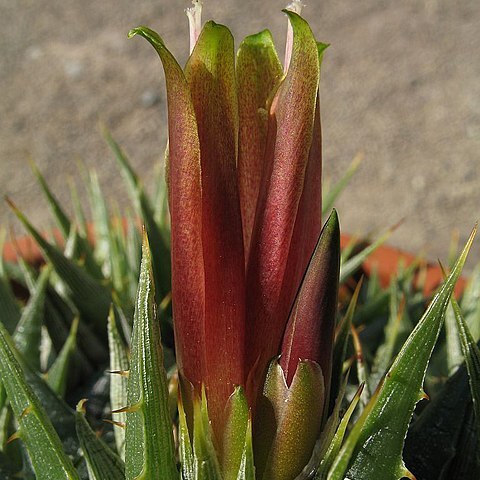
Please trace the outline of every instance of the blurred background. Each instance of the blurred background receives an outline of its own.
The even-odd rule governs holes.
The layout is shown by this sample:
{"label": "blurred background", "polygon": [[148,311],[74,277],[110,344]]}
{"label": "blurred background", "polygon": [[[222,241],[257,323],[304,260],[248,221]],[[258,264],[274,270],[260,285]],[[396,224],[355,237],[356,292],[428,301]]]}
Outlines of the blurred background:
{"label": "blurred background", "polygon": [[[463,243],[480,214],[480,2],[476,0],[362,0],[305,0],[304,15],[319,40],[332,44],[324,56],[321,85],[325,180],[338,180],[356,154],[363,151],[364,159],[357,173],[337,205],[343,231],[362,235],[375,234],[404,219],[389,243],[414,252],[423,251],[431,260],[447,256],[452,232],[457,230]],[[48,228],[52,221],[28,163],[33,158],[60,199],[69,202],[68,177],[81,182],[78,167],[79,162],[96,168],[105,192],[122,207],[127,204],[125,187],[99,131],[99,119],[106,124],[123,147],[149,189],[153,180],[152,171],[162,165],[166,134],[164,73],[152,48],[142,39],[127,40],[128,29],[143,24],[157,30],[183,65],[188,52],[188,23],[183,9],[191,5],[186,1],[146,0],[61,0],[0,0],[0,194],[10,196],[38,227]],[[204,0],[204,20],[212,18],[231,27],[238,45],[242,37],[268,27],[272,31],[282,58],[287,18],[280,12],[286,2],[276,0]],[[18,234],[24,233],[3,201],[0,205],[0,224]],[[476,241],[470,262],[480,261],[480,240]]]}

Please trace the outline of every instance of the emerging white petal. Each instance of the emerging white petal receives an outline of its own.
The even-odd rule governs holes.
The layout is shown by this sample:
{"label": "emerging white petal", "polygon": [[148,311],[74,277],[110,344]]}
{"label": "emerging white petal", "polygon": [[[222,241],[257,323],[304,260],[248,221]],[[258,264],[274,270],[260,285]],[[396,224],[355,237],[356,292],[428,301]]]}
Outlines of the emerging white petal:
{"label": "emerging white petal", "polygon": [[[290,61],[292,53],[293,41],[293,30],[289,20],[287,20],[288,24],[287,25],[287,34],[285,54],[284,65],[284,71],[286,72],[288,68]],[[302,9],[305,5],[301,0],[294,0],[289,4],[287,5],[286,9],[301,15]]]}
{"label": "emerging white petal", "polygon": [[187,15],[189,21],[190,35],[190,54],[191,54],[196,44],[198,38],[200,34],[202,27],[201,15],[202,11],[202,2],[199,0],[192,0],[193,7],[188,8],[184,11]]}

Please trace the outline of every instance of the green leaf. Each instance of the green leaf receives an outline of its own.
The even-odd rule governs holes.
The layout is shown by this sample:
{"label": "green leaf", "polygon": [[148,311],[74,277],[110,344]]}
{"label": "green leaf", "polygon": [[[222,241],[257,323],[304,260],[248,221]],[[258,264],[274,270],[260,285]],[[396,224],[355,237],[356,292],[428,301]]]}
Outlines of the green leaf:
{"label": "green leaf", "polygon": [[75,416],[76,424],[76,428],[83,454],[86,459],[90,480],[125,480],[125,467],[124,463],[119,456],[114,453],[93,431],[85,418],[84,404],[87,400],[83,400],[78,403]]}
{"label": "green leaf", "polygon": [[315,476],[315,480],[326,480],[328,472],[340,450],[347,428],[350,419],[361,397],[362,391],[365,384],[361,384],[344,415],[328,448],[327,451],[322,459]]}
{"label": "green leaf", "polygon": [[9,333],[13,333],[20,318],[21,314],[20,307],[19,307],[7,281],[7,280],[0,276],[0,303],[1,307],[0,312],[0,320],[3,324]]}
{"label": "green leaf", "polygon": [[209,418],[205,390],[203,389],[201,399],[195,398],[193,402],[194,419],[193,424],[193,449],[196,478],[199,480],[222,480],[217,456],[212,439],[213,434]]}
{"label": "green leaf", "polygon": [[237,387],[227,403],[227,420],[224,433],[222,464],[222,476],[223,480],[237,480],[239,474],[241,462],[244,456],[246,437],[249,419],[249,409],[246,397],[242,387]]}
{"label": "green leaf", "polygon": [[[159,227],[155,221],[153,209],[140,181],[130,164],[127,157],[116,141],[113,138],[108,130],[104,126],[103,131],[104,137],[112,151],[123,176],[126,182],[137,214],[141,217],[146,229],[152,248],[151,254],[153,259],[153,268],[155,284],[159,294],[159,299],[163,298],[170,291],[171,285],[171,265],[170,252],[163,237]],[[136,33],[143,34],[139,31],[132,30],[128,36],[132,36]]]}
{"label": "green leaf", "polygon": [[474,340],[476,341],[480,340],[480,264],[474,270],[466,287],[461,300],[462,311],[464,314],[465,321],[471,333]]}
{"label": "green leaf", "polygon": [[155,290],[152,273],[152,260],[146,234],[144,234],[141,269],[135,310],[131,352],[130,367],[127,390],[128,406],[125,410],[127,414],[126,425],[126,442],[125,451],[127,480],[159,478],[167,480],[177,480],[178,472],[176,468],[175,455],[168,402],[168,391],[166,374],[163,364],[163,355],[159,325],[156,310]]}
{"label": "green leaf", "polygon": [[339,181],[334,185],[323,195],[322,206],[322,216],[328,215],[331,210],[334,206],[337,199],[349,183],[353,176],[354,176],[364,157],[363,153],[358,153],[353,159],[350,165],[345,171]]}
{"label": "green leaf", "polygon": [[404,450],[405,461],[409,469],[413,471],[420,479],[433,480],[447,480],[453,478],[450,473],[452,464],[461,451],[461,439],[468,413],[471,396],[468,381],[468,375],[464,364],[457,371],[446,383],[433,400],[426,405],[421,414],[412,424],[407,435]]}
{"label": "green leaf", "polygon": [[328,475],[328,480],[342,480],[348,471],[348,476],[357,480],[379,478],[383,480],[396,480],[404,476],[411,477],[402,460],[402,452],[404,440],[415,404],[423,397],[422,386],[428,362],[442,326],[445,313],[454,287],[463,267],[475,233],[475,228],[450,274],[434,298],[421,319],[411,334],[389,370],[383,382],[356,423]]}
{"label": "green leaf", "polygon": [[76,351],[77,330],[78,330],[79,319],[77,317],[73,322],[68,338],[48,372],[47,378],[47,382],[55,393],[56,393],[62,398],[64,398],[67,386],[69,372],[72,359]]}
{"label": "green leaf", "polygon": [[355,327],[352,324],[351,330],[353,342],[355,353],[357,376],[359,382],[365,385],[365,388],[362,389],[362,394],[360,398],[361,410],[366,406],[371,397],[371,393],[368,387],[369,383],[369,375],[370,375],[363,351],[363,347],[359,337],[359,335]]}
{"label": "green leaf", "polygon": [[46,198],[53,216],[62,235],[65,240],[73,235],[77,244],[77,255],[73,258],[77,260],[80,256],[84,258],[85,264],[90,273],[97,278],[102,277],[98,267],[95,263],[92,257],[92,250],[86,238],[78,234],[76,226],[71,222],[68,216],[50,189],[43,176],[36,165],[32,161],[31,166],[32,170],[37,179]]}
{"label": "green leaf", "polygon": [[65,240],[68,236],[71,228],[71,223],[67,215],[50,189],[45,179],[38,168],[34,162],[31,162],[30,165],[33,172],[36,177],[45,196],[48,202],[50,208],[58,226]]}
{"label": "green leaf", "polygon": [[62,444],[43,407],[27,381],[21,367],[17,361],[8,340],[8,334],[0,324],[0,373],[6,389],[9,400],[15,414],[19,427],[18,434],[27,447],[38,480],[65,479],[71,480],[80,479],[69,457],[65,454]]}
{"label": "green leaf", "polygon": [[79,234],[83,237],[87,237],[87,224],[82,204],[80,200],[77,188],[75,184],[71,178],[69,182],[69,187],[72,207],[75,219],[75,223],[78,229]]}
{"label": "green leaf", "polygon": [[109,291],[95,279],[73,262],[67,258],[54,246],[45,240],[41,235],[11,201],[10,204],[11,208],[27,230],[37,243],[45,256],[49,259],[58,275],[68,287],[72,295],[72,300],[81,313],[91,322],[94,328],[98,333],[103,334],[106,326],[106,322],[111,301],[111,296]]}
{"label": "green leaf", "polygon": [[110,276],[111,272],[110,259],[109,255],[110,251],[110,218],[105,199],[100,186],[96,172],[92,170],[87,174],[86,183],[88,194],[88,198],[91,209],[95,234],[95,256],[98,262],[107,270],[106,275]]}
{"label": "green leaf", "polygon": [[453,297],[451,302],[454,312],[461,344],[462,352],[465,359],[472,396],[477,428],[477,434],[480,439],[480,350],[473,338],[463,317],[457,302]]}
{"label": "green leaf", "polygon": [[[23,468],[23,451],[25,449],[22,443],[17,441],[8,441],[16,431],[17,427],[12,409],[9,405],[2,409],[0,417],[0,449],[4,456],[4,468],[11,473],[15,473],[20,472]],[[0,473],[0,478],[4,478]]]}
{"label": "green leaf", "polygon": [[447,367],[449,376],[453,375],[458,368],[462,363],[464,358],[462,352],[462,348],[457,329],[457,324],[454,311],[452,305],[449,305],[447,309],[445,320],[445,344]]}
{"label": "green leaf", "polygon": [[180,397],[178,406],[179,416],[179,453],[181,468],[182,480],[197,480],[195,461],[188,428],[185,412],[181,398]]}
{"label": "green leaf", "polygon": [[44,316],[44,307],[47,289],[51,268],[47,267],[41,273],[29,300],[23,311],[20,319],[17,325],[13,338],[18,349],[24,357],[27,362],[36,370],[40,370],[40,350],[41,332]]}
{"label": "green leaf", "polygon": [[332,412],[338,396],[342,382],[343,372],[343,365],[346,358],[347,350],[351,331],[352,321],[357,304],[358,297],[364,280],[360,280],[357,285],[353,294],[346,312],[337,329],[335,335],[335,340],[333,352],[331,388],[329,406],[328,412]]}
{"label": "green leaf", "polygon": [[[118,331],[114,313],[111,308],[108,320],[108,338],[110,350],[110,369],[112,374],[110,380],[110,403],[112,411],[120,410],[127,405],[127,372],[129,368],[127,349]],[[121,458],[125,460],[125,428],[118,425],[114,425],[115,440],[118,452]],[[112,418],[114,422],[125,425],[126,421],[126,412],[120,412],[118,413],[112,413]]]}
{"label": "green leaf", "polygon": [[389,239],[393,232],[396,227],[392,227],[384,233],[376,240],[361,251],[342,263],[340,271],[340,283],[345,282],[364,262],[372,253]]}
{"label": "green leaf", "polygon": [[236,480],[255,480],[255,472],[254,459],[252,439],[252,429],[251,420],[249,417],[247,424],[247,428],[245,434],[245,443],[239,469],[238,475]]}
{"label": "green leaf", "polygon": [[390,310],[389,317],[384,329],[384,341],[377,349],[373,363],[372,370],[369,381],[371,391],[374,391],[385,374],[390,364],[394,354],[401,323],[404,311],[404,303],[401,304],[398,297],[398,289],[396,281],[391,283],[390,292]]}

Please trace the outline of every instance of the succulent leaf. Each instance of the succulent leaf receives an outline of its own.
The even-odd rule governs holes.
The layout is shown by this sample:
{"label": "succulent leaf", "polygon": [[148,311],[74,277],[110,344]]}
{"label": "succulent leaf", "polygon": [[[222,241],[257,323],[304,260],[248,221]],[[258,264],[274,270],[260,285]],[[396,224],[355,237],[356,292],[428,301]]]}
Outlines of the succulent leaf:
{"label": "succulent leaf", "polygon": [[20,318],[21,312],[17,302],[11,290],[10,286],[4,278],[0,275],[0,305],[2,306],[0,316],[0,320],[11,335],[13,333]]}
{"label": "succulent leaf", "polygon": [[96,332],[104,333],[103,329],[106,327],[106,321],[111,300],[110,292],[101,284],[95,279],[73,262],[65,257],[57,248],[45,240],[41,235],[18,209],[11,203],[10,203],[16,215],[35,240],[41,249],[43,253],[50,261],[55,270],[59,276],[72,292],[72,300],[76,306],[85,316],[91,323]]}
{"label": "succulent leaf", "polygon": [[144,222],[151,243],[155,284],[159,293],[159,298],[163,298],[170,291],[171,283],[171,264],[169,251],[158,225],[154,217],[154,209],[151,204],[137,175],[133,169],[129,161],[127,156],[112,136],[105,126],[102,130],[106,141],[113,153],[125,181],[136,212]]}
{"label": "succulent leaf", "polygon": [[77,347],[77,336],[79,320],[77,317],[72,324],[69,335],[65,343],[51,367],[48,372],[47,377],[47,382],[54,392],[62,398],[64,398],[68,382],[68,376],[70,372],[70,366]]}
{"label": "succulent leaf", "polygon": [[196,396],[193,401],[193,447],[194,461],[196,476],[197,480],[221,480],[222,478],[217,455],[213,440],[213,433],[210,422],[207,406],[207,401],[204,388],[202,391],[202,398]]}
{"label": "succulent leaf", "polygon": [[195,461],[192,445],[185,412],[181,398],[180,397],[178,406],[179,418],[179,455],[181,462],[181,468],[182,480],[197,480]]}
{"label": "succulent leaf", "polygon": [[469,386],[468,375],[464,364],[456,372],[446,383],[442,389],[436,396],[425,408],[420,416],[413,421],[405,441],[404,454],[406,464],[418,477],[428,480],[446,480],[453,477],[456,473],[452,468],[452,464],[461,451],[461,439],[469,413],[472,407],[469,403],[471,396]]}
{"label": "succulent leaf", "polygon": [[[239,475],[242,460],[248,453],[245,451],[246,445],[247,432],[250,419],[249,409],[246,397],[242,387],[237,387],[231,396],[226,407],[227,411],[226,418],[227,418],[222,447],[222,474],[223,480],[237,480]],[[243,468],[247,468],[246,464]]]}
{"label": "succulent leaf", "polygon": [[358,298],[363,282],[363,278],[357,283],[354,293],[352,296],[346,312],[336,329],[333,351],[332,364],[331,389],[328,412],[329,414],[333,411],[335,403],[338,401],[338,397],[342,383],[343,373],[343,366],[346,358],[351,331],[352,322],[358,300]]}
{"label": "succulent leaf", "polygon": [[127,407],[125,456],[126,460],[126,476],[127,480],[156,478],[177,479],[178,473],[176,466],[172,430],[168,405],[168,391],[166,374],[163,364],[163,354],[158,320],[156,312],[156,303],[152,272],[152,260],[146,234],[144,234],[140,275],[135,311],[127,392],[128,403]]}
{"label": "succulent leaf", "polygon": [[22,370],[12,350],[14,348],[3,325],[0,325],[0,373],[11,405],[15,414],[19,427],[18,435],[26,445],[38,480],[59,479],[78,480],[79,478],[71,460],[64,451],[60,439],[50,421],[44,408],[28,383]]}
{"label": "succulent leaf", "polygon": [[381,236],[372,243],[358,253],[342,263],[340,271],[340,283],[344,283],[346,279],[350,277],[355,271],[357,271],[364,262],[371,254],[388,240],[392,234],[396,226],[395,226],[385,231]]}
{"label": "succulent leaf", "polygon": [[[467,369],[474,408],[478,438],[480,438],[480,350],[478,346],[475,342],[463,317],[459,306],[455,299],[452,297],[451,302],[454,312],[461,344],[462,351]],[[480,452],[477,455],[480,461]]]}
{"label": "succulent leaf", "polygon": [[371,391],[374,391],[387,371],[394,354],[400,329],[402,319],[404,312],[405,303],[399,302],[397,283],[393,281],[390,288],[391,292],[390,297],[390,312],[389,317],[384,329],[384,341],[377,349],[373,362],[372,369],[369,380]]}
{"label": "succulent leaf", "polygon": [[326,480],[329,470],[340,450],[346,433],[349,421],[361,397],[362,391],[365,384],[361,384],[344,415],[343,416],[332,440],[315,474],[315,480]]}
{"label": "succulent leaf", "polygon": [[33,172],[37,179],[42,191],[46,198],[53,215],[60,230],[65,240],[67,238],[70,232],[71,228],[71,222],[68,216],[63,208],[55,196],[50,189],[44,177],[35,163],[31,161],[30,165]]}
{"label": "succulent leaf", "polygon": [[359,167],[364,157],[363,153],[358,153],[353,159],[343,174],[339,181],[325,192],[325,188],[322,200],[322,216],[328,214],[334,206],[337,199],[349,183],[355,174]]}
{"label": "succulent leaf", "polygon": [[[110,369],[112,373],[110,380],[110,404],[113,411],[119,410],[127,404],[127,377],[121,373],[129,371],[129,363],[127,353],[127,349],[123,342],[116,325],[116,321],[113,309],[111,309],[108,320],[108,335],[110,354]],[[115,441],[120,458],[125,459],[125,429],[118,425],[114,425]],[[112,413],[112,421],[125,425],[126,421],[126,412],[120,412],[118,413]]]}
{"label": "succulent leaf", "polygon": [[87,466],[90,480],[125,480],[125,466],[121,458],[112,451],[95,433],[91,428],[85,417],[85,409],[84,405],[86,400],[79,401],[75,415],[76,429],[82,451],[87,462]]}
{"label": "succulent leaf", "polygon": [[16,327],[13,338],[18,349],[24,357],[27,362],[36,370],[40,370],[40,351],[41,331],[44,315],[44,306],[46,294],[51,268],[46,267],[41,273],[36,284],[34,291],[27,304],[23,310],[19,321]]}
{"label": "succulent leaf", "polygon": [[408,474],[401,456],[405,437],[415,404],[423,397],[422,385],[429,359],[441,328],[446,310],[456,282],[459,277],[475,234],[475,228],[449,276],[433,299],[423,316],[411,334],[389,370],[384,381],[372,397],[355,425],[336,459],[328,476],[329,480],[343,479],[348,470],[348,475],[359,480],[377,478],[396,480]]}

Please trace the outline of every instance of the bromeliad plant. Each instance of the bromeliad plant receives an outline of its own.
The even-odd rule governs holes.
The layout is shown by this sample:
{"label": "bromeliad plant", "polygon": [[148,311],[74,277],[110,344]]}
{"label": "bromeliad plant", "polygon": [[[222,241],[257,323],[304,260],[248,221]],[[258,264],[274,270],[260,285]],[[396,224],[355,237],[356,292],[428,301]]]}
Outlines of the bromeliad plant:
{"label": "bromeliad plant", "polygon": [[[326,44],[317,43],[296,2],[286,11],[289,22],[284,68],[280,62],[268,30],[244,39],[235,57],[232,35],[227,28],[211,21],[201,26],[201,3],[188,10],[192,54],[182,69],[158,35],[144,26],[129,32],[146,38],[157,51],[165,71],[168,107],[167,191],[160,180],[152,203],[117,143],[105,132],[132,195],[134,213],[121,222],[111,220],[94,173],[85,174],[92,208],[95,243],[92,247],[82,208],[74,200],[76,221],[72,221],[50,191],[39,171],[33,167],[55,216],[62,240],[57,244],[42,237],[10,200],[11,206],[43,252],[47,265],[37,271],[25,262],[0,268],[0,412],[0,471],[2,478],[219,480],[384,479],[414,478],[409,469],[422,478],[478,478],[480,463],[477,444],[480,402],[480,353],[476,343],[480,337],[479,274],[475,274],[459,305],[451,296],[473,240],[473,233],[423,315],[426,301],[414,265],[399,272],[389,288],[381,287],[374,275],[362,284],[353,276],[367,255],[387,237],[358,252],[350,244],[341,252],[337,212],[328,212],[345,179],[324,196],[323,213],[329,215],[322,229],[320,97],[320,67]],[[424,378],[433,401],[412,416],[416,403],[425,396],[422,389]],[[31,292],[24,308],[20,308],[9,286]],[[101,417],[109,417],[101,436],[94,433]],[[132,216],[138,216],[144,226],[143,237]],[[77,405],[75,413],[64,401]]]}

